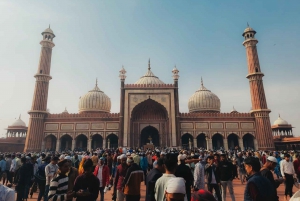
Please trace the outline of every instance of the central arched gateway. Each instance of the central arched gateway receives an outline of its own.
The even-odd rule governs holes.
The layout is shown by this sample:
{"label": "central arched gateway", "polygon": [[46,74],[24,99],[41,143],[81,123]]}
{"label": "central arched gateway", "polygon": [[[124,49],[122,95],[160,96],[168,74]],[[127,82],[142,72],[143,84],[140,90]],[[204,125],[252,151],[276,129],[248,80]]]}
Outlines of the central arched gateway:
{"label": "central arched gateway", "polygon": [[155,146],[159,146],[160,145],[159,142],[159,134],[157,129],[151,126],[148,126],[144,128],[141,133],[141,145],[146,145],[147,143],[151,143]]}
{"label": "central arched gateway", "polygon": [[152,139],[152,143],[156,146],[168,146],[167,142],[169,141],[168,137],[169,123],[168,117],[168,113],[165,107],[159,103],[150,98],[140,103],[132,110],[131,117],[131,133],[133,133],[130,138],[130,147],[141,147],[146,144],[150,142],[148,138],[151,137]]}

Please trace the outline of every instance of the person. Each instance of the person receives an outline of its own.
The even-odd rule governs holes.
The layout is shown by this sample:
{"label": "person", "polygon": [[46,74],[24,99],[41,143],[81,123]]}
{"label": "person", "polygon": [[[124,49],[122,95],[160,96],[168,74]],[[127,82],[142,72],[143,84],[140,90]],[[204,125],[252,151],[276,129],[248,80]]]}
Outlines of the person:
{"label": "person", "polygon": [[151,169],[152,171],[153,165],[152,156],[151,151],[148,151],[147,155],[148,167],[148,173]]}
{"label": "person", "polygon": [[113,197],[116,197],[116,200],[119,201],[124,201],[125,197],[124,193],[122,189],[122,184],[126,175],[126,174],[128,167],[127,163],[126,162],[127,158],[125,154],[122,154],[120,157],[121,163],[122,164],[118,165],[115,178],[113,193]]}
{"label": "person", "polygon": [[6,171],[6,162],[3,156],[1,154],[0,157],[0,183],[2,178],[3,178],[3,184],[5,184],[6,176],[7,178]]}
{"label": "person", "polygon": [[[146,178],[147,172],[148,166],[148,162],[145,154],[144,152],[141,156],[140,160],[140,164],[139,164],[144,173],[144,178]],[[145,186],[146,184],[146,179],[145,180]]]}
{"label": "person", "polygon": [[17,194],[17,201],[23,201],[25,194],[25,190],[26,184],[29,179],[27,175],[28,171],[27,172],[26,158],[24,157],[20,159],[22,164],[16,176],[16,189],[15,187]]}
{"label": "person", "polygon": [[294,169],[296,173],[299,184],[300,182],[300,154],[296,154],[296,157],[294,161],[293,160]]}
{"label": "person", "polygon": [[281,158],[277,152],[275,155],[275,157],[277,160],[277,164],[274,170],[275,175],[276,174],[278,180],[281,176],[282,177],[280,170],[280,164]]}
{"label": "person", "polygon": [[244,160],[243,156],[241,152],[238,152],[237,154],[236,161],[237,159],[238,172],[241,183],[242,184],[244,184],[245,178],[245,173]]}
{"label": "person", "polygon": [[146,201],[155,201],[155,194],[154,190],[156,181],[160,178],[165,171],[164,164],[164,159],[160,158],[161,159],[158,159],[156,166],[147,174],[146,181]]}
{"label": "person", "polygon": [[233,183],[232,181],[234,177],[234,168],[233,164],[229,161],[227,159],[226,154],[221,154],[220,157],[219,167],[220,179],[222,195],[222,200],[225,201],[226,201],[226,196],[227,186],[230,194],[230,196],[232,201],[235,201],[235,197],[233,187]]}
{"label": "person", "polygon": [[49,192],[50,182],[53,178],[58,169],[57,164],[57,163],[59,159],[57,156],[53,156],[50,163],[45,167],[45,171],[46,181],[45,188],[44,201],[48,201],[48,194]]}
{"label": "person", "polygon": [[179,177],[174,177],[176,178],[170,178],[172,179],[168,180],[166,187],[165,194],[166,201],[186,201],[186,193],[185,182],[183,178]]}
{"label": "person", "polygon": [[57,163],[59,171],[59,173],[54,176],[50,183],[48,198],[49,201],[50,201],[62,200],[60,201],[66,200],[68,201],[73,200],[72,199],[75,194],[76,193],[72,191],[68,191],[68,176],[66,175],[69,170],[70,166],[68,160],[64,159]]}
{"label": "person", "polygon": [[190,200],[191,198],[191,186],[192,186],[194,182],[194,178],[192,173],[190,169],[185,163],[186,158],[187,158],[186,154],[183,154],[179,156],[180,163],[177,168],[175,172],[175,176],[177,177],[181,177],[185,180],[186,192],[187,199]]}
{"label": "person", "polygon": [[128,157],[130,158],[127,158],[127,163],[129,167],[125,176],[123,184],[125,197],[126,197],[126,201],[139,201],[140,199],[140,185],[144,180],[144,174],[142,170],[139,165],[134,162],[132,157]]}
{"label": "person", "polygon": [[73,165],[78,171],[80,161],[79,161],[77,153],[74,157],[74,161]]}
{"label": "person", "polygon": [[175,154],[168,153],[165,157],[164,161],[165,173],[156,181],[154,190],[155,192],[155,200],[158,201],[164,201],[165,199],[165,192],[167,183],[169,179],[176,177],[175,174],[174,176],[177,166],[177,158]]}
{"label": "person", "polygon": [[0,200],[3,201],[14,201],[15,199],[15,191],[12,189],[1,184],[0,185]]}
{"label": "person", "polygon": [[271,156],[269,156],[266,161],[266,162],[262,167],[260,170],[261,175],[267,178],[271,183],[274,189],[274,193],[275,200],[273,201],[279,201],[279,197],[277,195],[277,189],[279,186],[283,181],[284,180],[274,180],[273,173],[270,171],[273,171],[277,165],[277,159],[275,157]]}
{"label": "person", "polygon": [[41,201],[42,198],[45,194],[46,177],[45,172],[45,167],[50,163],[51,159],[51,157],[50,156],[43,158],[43,162],[38,168],[38,170],[35,176],[35,179],[37,183],[39,190],[38,198],[37,201]]}
{"label": "person", "polygon": [[73,190],[75,193],[74,197],[76,197],[76,201],[94,201],[98,198],[100,182],[98,178],[93,174],[93,163],[91,159],[86,159],[82,167],[83,167],[84,172],[76,178]]}
{"label": "person", "polygon": [[99,161],[97,166],[96,166],[94,170],[94,174],[99,180],[99,185],[100,197],[100,201],[104,201],[104,188],[109,185],[109,181],[110,171],[108,166],[104,164],[105,158],[103,157],[101,157]]}
{"label": "person", "polygon": [[219,185],[220,185],[219,170],[217,166],[215,165],[214,161],[214,157],[212,156],[208,156],[207,159],[207,163],[205,167],[205,171],[207,175],[207,179],[208,191],[210,191],[212,194],[212,190],[214,189],[218,200],[220,201],[222,200],[221,197]]}
{"label": "person", "polygon": [[272,186],[271,182],[260,174],[260,168],[261,168],[259,159],[254,157],[246,157],[244,161],[245,169],[248,176],[247,178],[247,182],[246,187],[244,193],[244,201],[273,201],[277,199],[274,196],[274,188],[270,188],[270,186]]}
{"label": "person", "polygon": [[94,153],[92,157],[91,158],[92,162],[93,160],[93,167],[95,170],[96,165],[97,166],[99,158],[98,157],[97,153]]}
{"label": "person", "polygon": [[293,193],[292,191],[294,182],[293,175],[294,177],[295,172],[293,164],[290,160],[290,154],[285,154],[284,158],[285,159],[281,161],[280,166],[281,173],[285,182],[285,198],[287,201],[287,196],[292,197]]}
{"label": "person", "polygon": [[200,160],[197,164],[196,162],[194,173],[194,191],[198,191],[200,189],[205,189],[205,168],[202,164],[202,157],[199,157]]}
{"label": "person", "polygon": [[192,196],[191,201],[216,201],[216,200],[212,194],[208,191],[204,189],[200,189],[200,190],[194,192]]}
{"label": "person", "polygon": [[68,162],[69,166],[69,172],[66,173],[66,174],[68,177],[68,191],[69,191],[73,190],[74,184],[76,179],[79,174],[77,169],[73,167],[72,168],[72,164],[71,157],[70,156],[66,156],[65,158]]}
{"label": "person", "polygon": [[6,170],[7,180],[2,183],[6,185],[8,184],[8,181],[11,185],[12,183],[12,178],[10,172],[11,162],[12,164],[11,154],[8,154],[6,158]]}

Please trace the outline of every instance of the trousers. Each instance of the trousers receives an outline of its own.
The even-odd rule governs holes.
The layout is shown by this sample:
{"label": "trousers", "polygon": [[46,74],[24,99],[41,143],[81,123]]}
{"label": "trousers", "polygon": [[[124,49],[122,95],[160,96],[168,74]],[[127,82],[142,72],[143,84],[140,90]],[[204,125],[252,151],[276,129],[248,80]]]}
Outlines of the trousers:
{"label": "trousers", "polygon": [[293,194],[293,193],[292,191],[294,182],[293,175],[288,174],[284,173],[285,175],[286,180],[285,181],[285,193],[286,197],[288,194],[291,198]]}
{"label": "trousers", "polygon": [[227,186],[231,197],[231,199],[233,201],[235,201],[235,197],[233,188],[233,184],[232,181],[228,180],[230,181],[221,181],[220,184],[221,182],[222,196],[222,201],[226,201],[226,196]]}

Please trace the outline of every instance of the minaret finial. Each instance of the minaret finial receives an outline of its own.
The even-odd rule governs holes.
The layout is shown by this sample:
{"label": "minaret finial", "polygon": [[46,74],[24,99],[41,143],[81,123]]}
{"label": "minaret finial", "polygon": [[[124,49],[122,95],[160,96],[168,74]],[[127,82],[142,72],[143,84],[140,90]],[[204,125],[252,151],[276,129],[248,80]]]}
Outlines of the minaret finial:
{"label": "minaret finial", "polygon": [[19,119],[21,119],[21,113],[19,116]]}
{"label": "minaret finial", "polygon": [[247,21],[247,27],[249,27],[249,23]]}
{"label": "minaret finial", "polygon": [[203,80],[201,75],[201,85],[203,88]]}
{"label": "minaret finial", "polygon": [[49,27],[50,29],[50,25],[49,23]]}
{"label": "minaret finial", "polygon": [[279,119],[280,117],[280,112],[279,114]]}
{"label": "minaret finial", "polygon": [[96,87],[98,87],[98,79],[96,77]]}
{"label": "minaret finial", "polygon": [[152,69],[151,68],[150,63],[150,59],[149,57],[148,64],[148,70]]}

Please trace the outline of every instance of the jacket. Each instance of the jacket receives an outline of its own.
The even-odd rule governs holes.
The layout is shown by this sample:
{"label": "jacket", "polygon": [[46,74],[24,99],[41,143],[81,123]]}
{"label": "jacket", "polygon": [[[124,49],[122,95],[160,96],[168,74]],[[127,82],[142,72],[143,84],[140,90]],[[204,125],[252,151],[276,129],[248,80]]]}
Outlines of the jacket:
{"label": "jacket", "polygon": [[[107,165],[103,165],[102,174],[102,187],[107,186],[109,185],[109,181],[110,171]],[[93,175],[94,174],[98,179],[97,174],[98,176],[99,166],[99,165],[98,164],[95,168]]]}
{"label": "jacket", "polygon": [[158,169],[154,168],[147,174],[146,183],[146,201],[155,201],[155,184],[158,179],[162,176],[162,174]]}
{"label": "jacket", "polygon": [[205,169],[206,174],[207,176],[207,180],[208,184],[211,184],[212,178],[212,171],[214,172],[214,176],[215,176],[216,183],[220,183],[219,170],[217,166],[213,164],[212,165],[208,164],[206,164]]}
{"label": "jacket", "polygon": [[148,162],[146,157],[141,157],[140,162],[140,166],[142,169],[143,170],[147,170],[148,166]]}
{"label": "jacket", "polygon": [[140,195],[140,185],[144,180],[144,173],[141,169],[136,163],[132,163],[132,164],[128,169],[123,183],[124,189],[124,194],[127,195]]}
{"label": "jacket", "polygon": [[181,163],[177,168],[175,174],[176,177],[182,177],[185,181],[186,190],[190,190],[190,187],[193,183],[194,178],[192,173],[189,167],[183,163]]}
{"label": "jacket", "polygon": [[233,166],[233,164],[231,162],[227,161],[221,161],[219,164],[218,169],[219,167],[220,179],[222,181],[232,181],[234,177]]}
{"label": "jacket", "polygon": [[279,201],[279,197],[277,195],[277,190],[275,190],[279,187],[280,183],[279,182],[274,180],[273,174],[270,170],[266,168],[267,169],[261,169],[260,173],[261,173],[262,176],[267,178],[272,184],[272,185],[274,188],[274,197],[275,197],[274,201]]}

